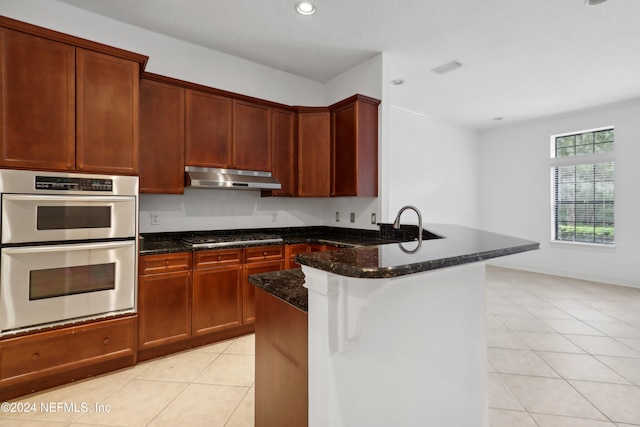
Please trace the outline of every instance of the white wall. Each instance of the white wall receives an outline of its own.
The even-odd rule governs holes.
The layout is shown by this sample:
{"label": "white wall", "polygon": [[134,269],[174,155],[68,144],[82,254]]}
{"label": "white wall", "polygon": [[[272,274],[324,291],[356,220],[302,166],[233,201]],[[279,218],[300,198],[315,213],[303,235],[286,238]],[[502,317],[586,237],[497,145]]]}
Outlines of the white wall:
{"label": "white wall", "polygon": [[[638,189],[640,174],[638,163],[640,156],[640,100],[543,119],[484,132],[480,136],[480,228],[534,240],[541,243],[541,250],[498,259],[493,264],[572,277],[640,287],[640,276],[637,265],[640,259],[640,199]],[[550,135],[596,128],[605,126],[615,126],[615,221],[616,241],[615,248],[555,243],[551,243]]]}
{"label": "white wall", "polygon": [[[470,226],[477,226],[478,166],[478,154],[477,133],[473,130],[447,124],[426,116],[401,109],[392,105],[390,109],[390,120],[389,139],[385,153],[388,193],[385,203],[383,215],[385,222],[392,222],[400,208],[405,205],[415,205],[421,212],[425,223],[446,223]],[[405,212],[402,222],[416,224],[415,213]]]}

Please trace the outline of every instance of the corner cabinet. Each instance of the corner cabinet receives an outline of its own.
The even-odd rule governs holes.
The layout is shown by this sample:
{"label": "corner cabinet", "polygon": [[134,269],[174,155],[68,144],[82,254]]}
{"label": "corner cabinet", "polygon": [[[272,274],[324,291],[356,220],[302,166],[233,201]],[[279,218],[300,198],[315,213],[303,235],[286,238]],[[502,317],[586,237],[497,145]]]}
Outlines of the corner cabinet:
{"label": "corner cabinet", "polygon": [[293,196],[297,195],[297,164],[296,113],[292,111],[283,109],[272,109],[272,171],[273,175],[281,184],[281,189],[269,192],[265,195],[284,196]]}
{"label": "corner cabinet", "polygon": [[330,113],[327,108],[319,107],[306,107],[298,109],[298,196],[317,197],[330,197]]}
{"label": "corner cabinet", "polygon": [[378,110],[379,100],[360,95],[356,95],[329,107],[331,111],[331,196],[355,196],[378,197]]}
{"label": "corner cabinet", "polygon": [[23,169],[76,171],[136,175],[139,168],[139,138],[138,129],[139,99],[139,75],[146,62],[147,57],[60,33],[0,16],[0,167]]}

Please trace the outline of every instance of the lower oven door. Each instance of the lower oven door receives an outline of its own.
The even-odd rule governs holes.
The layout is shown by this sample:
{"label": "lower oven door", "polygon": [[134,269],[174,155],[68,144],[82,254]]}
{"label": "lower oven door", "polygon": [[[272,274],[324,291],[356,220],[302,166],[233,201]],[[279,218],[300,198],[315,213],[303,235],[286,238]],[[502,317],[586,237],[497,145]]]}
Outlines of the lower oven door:
{"label": "lower oven door", "polygon": [[53,325],[135,311],[136,267],[136,249],[135,240],[109,242],[1,248],[0,253],[0,335]]}

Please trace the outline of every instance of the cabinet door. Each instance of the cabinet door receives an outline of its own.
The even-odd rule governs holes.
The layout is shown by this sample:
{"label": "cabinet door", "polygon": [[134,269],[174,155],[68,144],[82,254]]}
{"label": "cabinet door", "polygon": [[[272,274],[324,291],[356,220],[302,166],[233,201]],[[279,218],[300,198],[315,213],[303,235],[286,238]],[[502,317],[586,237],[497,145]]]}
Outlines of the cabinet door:
{"label": "cabinet door", "polygon": [[228,168],[232,162],[232,100],[229,98],[187,89],[186,94],[186,131],[185,164],[193,166]]}
{"label": "cabinet door", "polygon": [[6,29],[0,29],[0,102],[0,166],[14,168],[65,170],[74,170],[75,164],[75,47],[68,45]]}
{"label": "cabinet door", "polygon": [[325,197],[330,196],[330,116],[328,111],[308,111],[303,111],[298,112],[298,196]]}
{"label": "cabinet door", "polygon": [[303,253],[310,253],[310,245],[307,243],[302,243],[300,244],[296,244],[286,245],[286,269],[300,268],[300,265],[295,262],[295,255]]}
{"label": "cabinet door", "polygon": [[255,286],[248,282],[248,277],[250,275],[283,270],[285,263],[284,259],[279,261],[273,261],[258,263],[245,264],[244,269],[243,301],[242,310],[243,313],[242,318],[243,324],[250,324],[255,322]]}
{"label": "cabinet door", "polygon": [[357,134],[356,130],[357,122],[356,116],[357,112],[357,106],[355,102],[350,104],[336,111],[332,111],[332,161],[331,196],[355,196],[357,192]]}
{"label": "cabinet door", "polygon": [[140,136],[141,148],[140,171],[140,192],[149,193],[167,193],[182,194],[184,190],[184,149],[185,89],[168,84],[149,80],[141,80],[140,87]]}
{"label": "cabinet door", "polygon": [[266,106],[238,100],[233,100],[234,107],[233,122],[234,126],[233,137],[233,164],[235,169],[266,171],[271,171],[271,109]]}
{"label": "cabinet door", "polygon": [[255,326],[255,426],[287,426],[306,427],[308,422],[308,314],[298,309],[261,289],[256,289],[257,318]]}
{"label": "cabinet door", "polygon": [[139,301],[138,307],[139,315],[139,346],[141,350],[151,347],[159,346],[191,337],[191,271],[180,271],[177,272],[140,276],[138,285]]}
{"label": "cabinet door", "polygon": [[272,112],[272,171],[273,175],[282,185],[282,189],[273,191],[273,195],[282,196],[295,196],[297,191],[297,153],[295,123],[295,112],[275,108]]}
{"label": "cabinet door", "polygon": [[139,63],[88,50],[76,48],[76,87],[77,91],[76,106],[76,167],[79,171],[125,174],[137,174],[139,170]]}
{"label": "cabinet door", "polygon": [[357,196],[376,197],[378,193],[378,110],[379,100],[357,95],[331,107],[331,125],[332,131],[331,146],[331,196]]}
{"label": "cabinet door", "polygon": [[218,331],[242,325],[242,265],[234,265],[225,267],[194,270],[193,289],[192,332],[194,336]]}

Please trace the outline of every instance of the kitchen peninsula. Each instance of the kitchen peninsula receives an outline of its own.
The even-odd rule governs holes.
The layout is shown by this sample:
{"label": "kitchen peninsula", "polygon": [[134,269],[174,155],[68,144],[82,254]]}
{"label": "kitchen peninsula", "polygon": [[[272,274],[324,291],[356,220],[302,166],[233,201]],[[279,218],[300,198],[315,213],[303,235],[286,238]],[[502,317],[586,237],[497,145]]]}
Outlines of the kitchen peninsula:
{"label": "kitchen peninsula", "polygon": [[[276,369],[266,370],[262,360],[283,355],[296,369],[293,374],[305,375],[299,365],[308,363],[308,422],[311,427],[365,425],[369,426],[412,425],[488,426],[484,289],[485,271],[484,260],[539,249],[539,243],[459,226],[426,225],[429,240],[386,244],[327,252],[297,255],[296,262],[302,265],[302,270],[268,273],[252,276],[249,280],[260,289],[255,297],[258,315],[264,310],[263,304],[273,304],[279,300],[288,322],[276,322],[267,314],[256,317],[256,425],[271,425],[276,412],[297,411],[289,406],[292,401],[300,403],[301,390],[296,390],[297,396],[278,395],[286,386],[279,389],[267,380],[279,373]],[[304,349],[291,347],[291,336],[306,337],[308,346]],[[265,341],[286,337],[282,347]],[[306,331],[295,324],[293,319],[309,323]],[[299,378],[288,378],[289,383],[300,386]]]}

